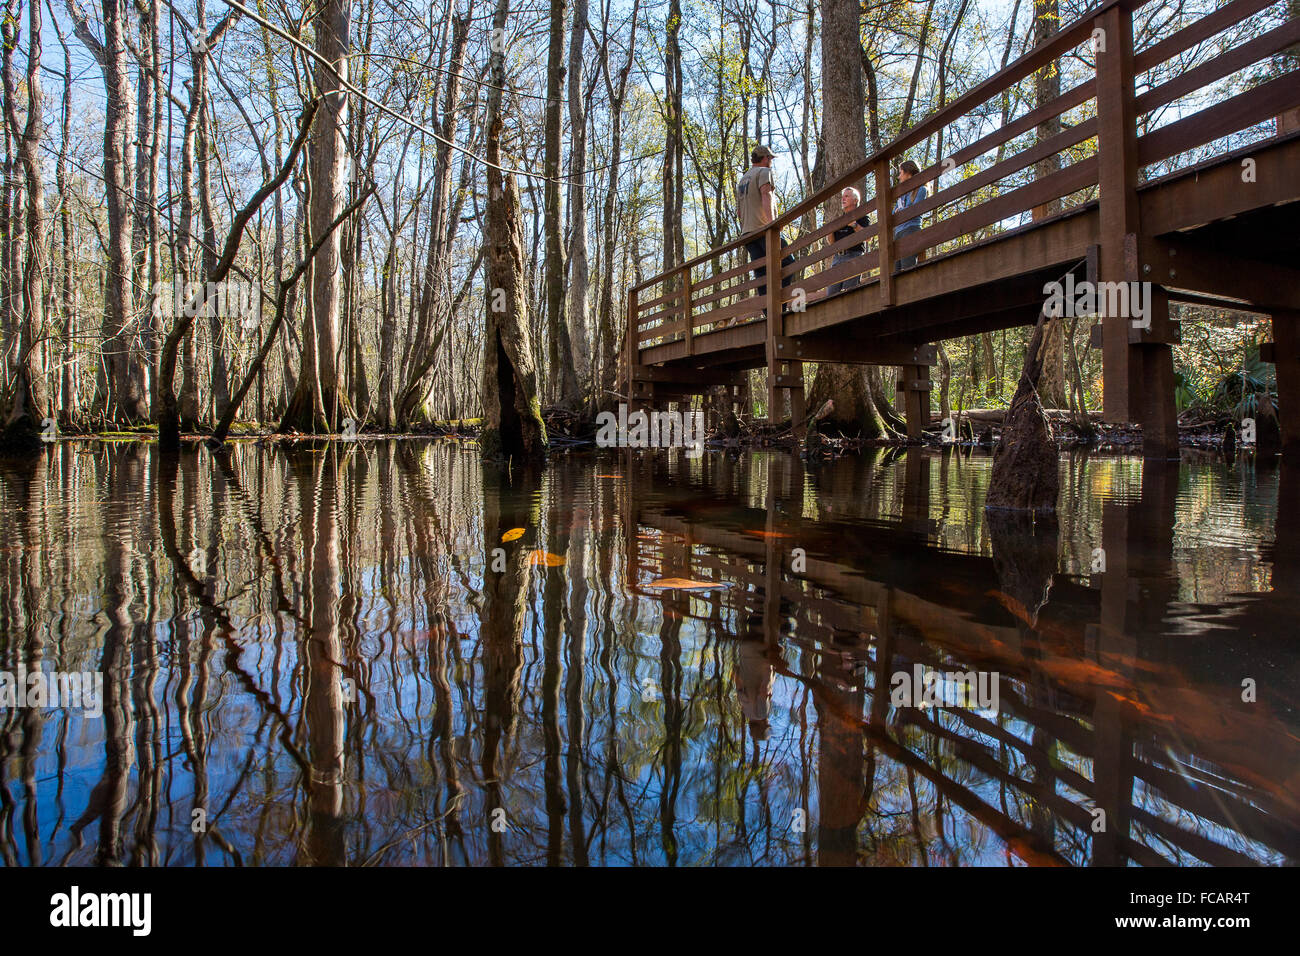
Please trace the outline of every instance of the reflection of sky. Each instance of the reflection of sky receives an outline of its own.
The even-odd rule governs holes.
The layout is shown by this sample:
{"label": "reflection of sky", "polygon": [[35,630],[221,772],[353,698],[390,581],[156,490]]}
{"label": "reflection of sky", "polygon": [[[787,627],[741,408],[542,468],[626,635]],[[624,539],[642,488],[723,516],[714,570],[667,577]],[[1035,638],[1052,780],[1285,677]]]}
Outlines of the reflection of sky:
{"label": "reflection of sky", "polygon": [[[865,665],[876,649],[856,642],[830,648],[783,615],[780,646],[768,652],[740,605],[755,594],[743,585],[677,600],[631,593],[624,580],[618,480],[597,480],[616,466],[573,460],[551,472],[540,496],[535,545],[567,557],[564,568],[529,570],[516,727],[504,740],[496,763],[507,817],[506,860],[543,863],[556,839],[560,860],[605,863],[799,863],[817,859],[823,805],[820,758],[829,732],[844,725],[832,705],[866,675],[836,662],[842,652]],[[214,836],[203,844],[208,866],[232,863],[224,841],[247,863],[293,864],[311,824],[299,772],[281,737],[309,756],[312,742],[303,705],[302,634],[290,616],[275,615],[270,570],[249,529],[245,501],[229,500],[211,520],[208,500],[178,509],[184,548],[220,540],[216,594],[236,626],[237,657],[193,605],[176,621],[167,560],[157,544],[140,538],[156,525],[145,491],[103,499],[103,475],[88,461],[78,482],[62,490],[51,478],[51,530],[68,526],[34,554],[66,588],[44,591],[40,619],[67,628],[46,637],[45,665],[96,666],[105,635],[101,527],[136,528],[131,615],[138,624],[115,692],[130,699],[128,774],[119,839],[129,862],[156,839],[159,863],[196,863],[190,811],[203,786]],[[363,702],[347,711],[343,813],[349,862],[487,862],[487,801],[482,765],[486,716],[479,613],[484,567],[482,518],[471,457],[436,445],[420,459],[419,480],[395,479],[396,495],[382,493],[377,467],[343,479],[341,502],[342,645],[350,666],[360,661]],[[858,832],[858,855],[871,862],[1008,864],[1018,858],[975,814],[948,799],[936,817],[934,782],[878,751],[868,809]],[[1277,477],[1212,465],[1184,466],[1177,508],[1177,574],[1195,573],[1201,601],[1235,577],[1208,578],[1201,569],[1218,561],[1234,567],[1269,537]],[[56,711],[45,714],[32,772],[43,861],[93,862],[101,823],[87,825],[80,846],[70,832],[103,775],[105,722]],[[1095,457],[1082,466],[1062,460],[1065,500],[1076,504],[1062,528],[1062,571],[1100,535],[1101,502],[1107,495],[1132,502],[1141,486],[1140,461]],[[931,455],[929,514],[938,524],[934,543],[947,550],[986,553],[978,505],[988,474],[988,459],[950,460],[946,473]],[[278,461],[259,477],[255,453],[238,458],[244,488],[276,489],[255,506],[279,557],[289,599],[301,590],[300,497]],[[984,803],[1028,824],[1036,810],[1015,790],[897,718],[891,730],[914,755]],[[869,535],[900,522],[905,462],[878,465],[870,503],[855,493],[820,492],[817,501]],[[764,740],[752,737],[736,684],[761,687],[769,663],[771,700]],[[17,803],[15,859],[30,862],[20,825],[26,800],[21,759],[13,753],[4,762],[4,782]],[[1058,819],[1056,851],[1073,862],[1088,863],[1087,836]],[[766,497],[762,467],[740,473],[736,501],[756,508]],[[1270,852],[1207,822],[1181,823],[1263,860]],[[1162,820],[1186,816],[1155,791],[1138,786],[1136,799]],[[998,753],[999,743],[944,711],[939,724]],[[1035,727],[1003,707],[999,730],[1027,743],[1035,740]],[[1059,744],[1053,760],[1090,778],[1090,760]],[[411,553],[415,526],[439,527],[429,553]],[[1030,780],[1034,772],[1014,748],[1002,750],[1006,770]],[[240,671],[284,713],[285,725],[246,689]],[[204,756],[199,766],[187,757],[183,731],[187,720]],[[378,533],[381,500],[398,534],[387,540]],[[564,615],[547,605],[547,585],[559,581]],[[680,728],[680,752],[666,745],[669,719]],[[639,486],[638,500],[653,507],[660,489]],[[435,719],[450,718],[447,739],[436,739]],[[439,705],[437,685],[447,682],[451,711]],[[459,837],[443,825],[452,810],[461,822]],[[918,835],[911,822],[912,793],[920,806]],[[791,827],[800,810],[808,814],[804,832]],[[1191,767],[1193,757],[1171,752],[1168,759]],[[157,642],[152,674],[146,635]]]}

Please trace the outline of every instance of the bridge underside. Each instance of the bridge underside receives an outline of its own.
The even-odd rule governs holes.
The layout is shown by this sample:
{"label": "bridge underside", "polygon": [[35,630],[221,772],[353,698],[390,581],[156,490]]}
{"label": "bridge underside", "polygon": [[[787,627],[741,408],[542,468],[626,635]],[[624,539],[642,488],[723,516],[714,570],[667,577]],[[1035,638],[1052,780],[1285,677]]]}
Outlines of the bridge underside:
{"label": "bridge underside", "polygon": [[[1076,282],[1152,282],[1150,328],[1138,329],[1124,316],[1080,318],[1094,324],[1092,344],[1103,349],[1105,420],[1142,423],[1147,455],[1176,457],[1177,437],[1171,345],[1180,342],[1179,323],[1170,320],[1168,303],[1182,301],[1270,315],[1274,334],[1261,355],[1276,363],[1284,455],[1300,455],[1300,160],[1300,136],[1292,133],[1137,187],[1136,233],[1107,235],[1097,200],[925,260],[882,283],[879,274],[863,277],[858,288],[808,302],[804,310],[785,313],[770,332],[761,311],[724,328],[696,328],[693,335],[640,347],[632,376],[632,399],[636,404],[677,399],[727,385],[736,399],[747,369],[768,367],[771,398],[788,391],[797,429],[803,416],[803,362],[828,362],[901,366],[900,396],[911,436],[916,437],[929,419],[929,368],[936,360],[934,341],[1034,324],[1045,301],[1044,285],[1073,271]],[[1247,175],[1244,160],[1253,160],[1253,175]]]}

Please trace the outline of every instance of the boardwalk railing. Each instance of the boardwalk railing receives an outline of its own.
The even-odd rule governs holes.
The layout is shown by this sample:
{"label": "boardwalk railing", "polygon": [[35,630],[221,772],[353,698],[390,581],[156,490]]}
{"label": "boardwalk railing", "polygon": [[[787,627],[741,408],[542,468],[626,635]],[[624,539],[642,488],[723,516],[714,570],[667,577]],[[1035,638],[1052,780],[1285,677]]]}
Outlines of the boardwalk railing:
{"label": "boardwalk railing", "polygon": [[[630,289],[625,361],[635,380],[643,349],[685,340],[687,356],[695,355],[697,338],[780,314],[784,304],[822,300],[831,284],[855,278],[863,286],[876,284],[880,308],[894,305],[895,261],[912,256],[932,260],[1077,209],[1102,197],[1102,240],[1122,247],[1139,185],[1226,151],[1225,139],[1268,123],[1256,138],[1293,131],[1300,100],[1299,16],[1287,18],[1288,4],[1266,0],[1233,0],[1196,19],[1139,18],[1139,45],[1134,49],[1135,17],[1150,0],[1108,0],[785,212],[765,229],[766,255],[752,265],[745,247],[757,234],[735,239]],[[1010,119],[1018,83],[1043,69],[1055,69],[1060,79],[1078,75],[1080,64],[1090,76],[1021,116]],[[922,218],[921,229],[894,239],[897,199],[923,184],[930,195],[906,209],[906,219]],[[890,172],[923,143],[925,156],[938,156],[907,183],[894,182]],[[846,186],[856,186],[864,196],[860,208],[842,214],[837,197]],[[784,332],[780,318],[766,327],[767,367],[776,368],[775,342]],[[1245,70],[1244,90],[1224,99],[1214,85]],[[833,232],[869,214],[871,225],[835,242]],[[832,266],[833,255],[865,242],[866,254]],[[997,128],[944,155],[948,145],[993,123]],[[791,225],[806,228],[783,250],[780,235]],[[806,229],[821,205],[831,211],[819,228]],[[761,265],[790,284],[756,277],[751,270]],[[794,255],[794,264],[781,268],[784,255]]]}

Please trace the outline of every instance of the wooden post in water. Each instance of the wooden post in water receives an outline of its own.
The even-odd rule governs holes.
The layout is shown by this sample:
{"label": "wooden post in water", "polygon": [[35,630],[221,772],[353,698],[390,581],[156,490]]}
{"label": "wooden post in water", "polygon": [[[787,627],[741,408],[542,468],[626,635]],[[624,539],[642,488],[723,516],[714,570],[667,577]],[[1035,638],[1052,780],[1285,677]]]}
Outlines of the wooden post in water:
{"label": "wooden post in water", "polygon": [[923,429],[928,423],[930,405],[929,392],[931,385],[928,375],[928,366],[904,365],[902,369],[902,394],[907,433],[910,439],[920,439]]}
{"label": "wooden post in water", "polygon": [[627,402],[629,409],[629,413],[640,407],[636,394],[637,385],[636,380],[636,370],[638,355],[638,334],[637,322],[638,306],[637,302],[638,296],[637,288],[629,290],[627,309],[627,338],[626,347],[627,387]]}
{"label": "wooden post in water", "polygon": [[1131,354],[1138,358],[1141,375],[1140,418],[1143,430],[1143,456],[1148,459],[1179,459],[1179,444],[1172,349],[1169,343],[1177,340],[1170,319],[1168,294],[1163,287],[1152,285],[1148,308],[1149,330],[1133,330],[1143,341],[1131,347]]}
{"label": "wooden post in water", "polygon": [[1281,434],[1281,451],[1284,463],[1300,465],[1300,313],[1277,310],[1271,316],[1273,341],[1271,350],[1261,348],[1262,358],[1265,351],[1275,364],[1277,388],[1279,402],[1278,415]]}
{"label": "wooden post in water", "polygon": [[[1136,257],[1128,263],[1125,249],[1135,245],[1138,228],[1138,206],[1136,193],[1137,159],[1132,27],[1131,12],[1118,3],[1108,8],[1094,21],[1098,39],[1096,82],[1098,122],[1099,250],[1099,281],[1133,281],[1138,279]],[[1140,418],[1137,399],[1142,387],[1139,367],[1129,346],[1129,318],[1123,315],[1102,315],[1103,336],[1104,420],[1111,422],[1133,422]]]}

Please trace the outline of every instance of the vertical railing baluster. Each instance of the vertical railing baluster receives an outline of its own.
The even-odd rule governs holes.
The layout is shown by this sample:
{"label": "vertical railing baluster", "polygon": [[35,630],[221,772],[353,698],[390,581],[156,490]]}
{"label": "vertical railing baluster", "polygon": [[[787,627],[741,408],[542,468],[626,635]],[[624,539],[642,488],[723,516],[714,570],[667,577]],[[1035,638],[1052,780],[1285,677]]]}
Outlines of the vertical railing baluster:
{"label": "vertical railing baluster", "polygon": [[778,385],[776,343],[781,321],[781,264],[780,229],[769,226],[766,233],[766,254],[765,258],[767,294],[765,325],[766,362],[768,373],[768,422],[775,423],[778,419],[779,394]]}
{"label": "vertical railing baluster", "polygon": [[682,281],[681,290],[685,328],[686,350],[688,355],[694,355],[693,334],[693,321],[691,309],[691,269],[688,264],[682,267]]}
{"label": "vertical railing baluster", "polygon": [[874,169],[876,196],[878,232],[878,245],[880,261],[879,288],[881,307],[892,306],[894,301],[893,262],[894,264],[893,218],[890,179],[889,156],[885,155],[877,162]]}

